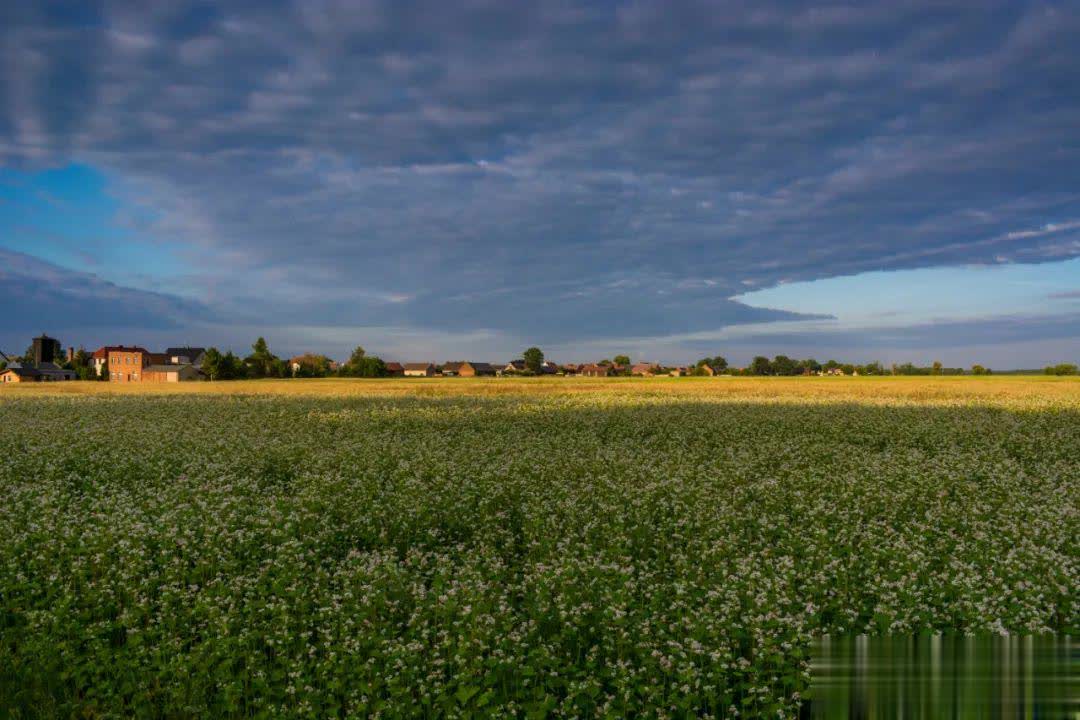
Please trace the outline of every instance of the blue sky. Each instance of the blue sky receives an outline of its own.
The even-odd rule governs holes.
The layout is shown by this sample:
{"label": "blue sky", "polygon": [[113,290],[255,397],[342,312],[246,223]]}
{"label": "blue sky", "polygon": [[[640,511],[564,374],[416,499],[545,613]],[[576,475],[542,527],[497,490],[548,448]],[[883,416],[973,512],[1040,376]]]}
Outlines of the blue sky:
{"label": "blue sky", "polygon": [[537,342],[558,360],[590,360],[620,352],[673,364],[720,353],[740,364],[757,353],[1016,368],[1078,360],[1080,346],[1080,7],[1061,2],[803,4],[779,2],[381,2],[273,2],[7,3],[0,11],[0,294],[17,309],[0,328],[0,350],[19,351],[44,329],[68,344],[212,344],[242,350],[260,334],[281,354],[313,350],[341,357],[356,343],[397,360],[506,359]]}

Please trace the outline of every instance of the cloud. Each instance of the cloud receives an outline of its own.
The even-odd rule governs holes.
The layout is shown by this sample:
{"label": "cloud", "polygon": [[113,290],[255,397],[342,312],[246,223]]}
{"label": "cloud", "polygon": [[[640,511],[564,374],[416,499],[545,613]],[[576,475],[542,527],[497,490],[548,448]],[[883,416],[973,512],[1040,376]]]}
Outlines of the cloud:
{"label": "cloud", "polygon": [[1068,291],[1056,292],[1048,294],[1048,299],[1061,300],[1080,300],[1080,290],[1072,290]]}
{"label": "cloud", "polygon": [[74,330],[108,327],[127,331],[171,329],[207,319],[210,313],[200,303],[188,299],[116,285],[90,273],[69,270],[22,253],[0,249],[0,300],[6,309],[2,340],[8,344],[30,337],[26,334],[59,328]]}
{"label": "cloud", "polygon": [[102,169],[131,213],[124,218],[134,236],[194,268],[191,288],[224,320],[245,324],[265,317],[286,323],[492,333],[561,344],[598,337],[679,335],[742,324],[796,319],[796,314],[747,307],[730,299],[746,289],[861,272],[968,263],[1046,262],[1080,256],[1079,96],[1075,76],[1080,15],[1053,3],[858,3],[815,10],[788,3],[635,2],[575,3],[427,2],[243,2],[211,7],[181,2],[83,4],[65,15],[34,3],[10,3],[0,28],[0,163],[21,167],[80,161]]}

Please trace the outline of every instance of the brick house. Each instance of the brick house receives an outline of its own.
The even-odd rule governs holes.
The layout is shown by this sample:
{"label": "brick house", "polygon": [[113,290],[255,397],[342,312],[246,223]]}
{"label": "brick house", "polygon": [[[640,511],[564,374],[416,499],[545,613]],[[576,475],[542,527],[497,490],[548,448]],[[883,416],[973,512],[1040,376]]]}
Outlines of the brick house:
{"label": "brick house", "polygon": [[605,377],[609,376],[611,371],[609,366],[593,364],[582,365],[579,372],[582,376],[591,377]]}
{"label": "brick house", "polygon": [[457,374],[462,377],[493,376],[496,374],[496,370],[490,363],[482,362],[467,362],[460,363]]}
{"label": "brick house", "polygon": [[136,346],[129,347],[121,346],[115,346],[109,350],[107,359],[110,375],[110,382],[141,382],[144,370],[151,364],[150,354],[146,349]]}
{"label": "brick house", "polygon": [[386,372],[388,376],[399,377],[405,375],[405,370],[402,364],[397,362],[387,362],[385,365]]}

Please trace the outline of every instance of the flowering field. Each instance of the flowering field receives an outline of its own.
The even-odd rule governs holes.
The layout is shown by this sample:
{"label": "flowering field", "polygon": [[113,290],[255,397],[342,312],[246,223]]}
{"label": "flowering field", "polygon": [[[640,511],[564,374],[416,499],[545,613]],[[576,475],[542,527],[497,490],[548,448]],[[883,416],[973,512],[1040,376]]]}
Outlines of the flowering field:
{"label": "flowering field", "polygon": [[101,382],[3,390],[0,400],[0,716],[169,717],[627,717],[792,716],[808,681],[808,647],[817,633],[1077,632],[1080,589],[1080,382],[1064,379],[885,379],[839,380],[470,381],[292,381],[117,389]]}

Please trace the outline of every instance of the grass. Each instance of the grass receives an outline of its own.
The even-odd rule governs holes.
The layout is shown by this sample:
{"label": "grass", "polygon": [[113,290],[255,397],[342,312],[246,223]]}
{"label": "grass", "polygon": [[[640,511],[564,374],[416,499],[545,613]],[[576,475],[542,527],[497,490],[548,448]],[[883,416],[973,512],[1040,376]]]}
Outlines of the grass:
{"label": "grass", "polygon": [[0,717],[278,717],[375,716],[384,717],[794,717],[808,682],[808,649],[818,633],[1076,633],[1077,627],[1080,448],[1080,382],[1066,377],[945,378],[332,380],[142,386],[78,383],[0,388],[0,656]]}

